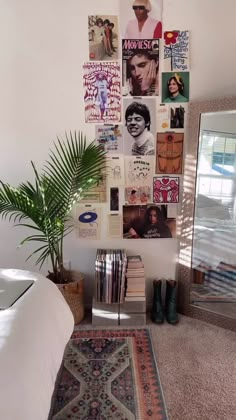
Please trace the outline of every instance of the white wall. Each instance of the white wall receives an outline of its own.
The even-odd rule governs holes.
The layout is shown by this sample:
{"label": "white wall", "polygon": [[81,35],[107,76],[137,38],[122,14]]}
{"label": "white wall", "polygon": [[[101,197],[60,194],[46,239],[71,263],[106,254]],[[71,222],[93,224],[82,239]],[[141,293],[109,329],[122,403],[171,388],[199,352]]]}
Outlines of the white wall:
{"label": "white wall", "polygon": [[[92,14],[118,14],[118,0],[0,0],[0,149],[0,179],[15,185],[22,181],[31,179],[30,159],[40,166],[46,158],[53,141],[66,130],[82,129],[92,140],[94,137],[94,124],[84,124],[83,98],[81,64],[87,60],[87,15]],[[163,18],[164,30],[179,29],[189,29],[191,33],[191,70],[190,99],[215,97],[236,94],[236,80],[235,76],[236,56],[235,21],[236,5],[235,0],[194,0],[164,0],[164,13]],[[123,247],[129,253],[141,253],[145,262],[148,286],[148,296],[151,297],[151,280],[155,277],[174,277],[178,244],[176,240],[119,241],[81,242],[72,235],[66,242],[66,258],[72,260],[72,266],[84,272],[86,277],[86,300],[90,300],[92,292],[93,266],[97,247]],[[25,262],[30,250],[27,246],[20,249],[15,248],[26,232],[20,227],[12,228],[10,222],[0,221],[0,267],[36,269],[33,261]]]}

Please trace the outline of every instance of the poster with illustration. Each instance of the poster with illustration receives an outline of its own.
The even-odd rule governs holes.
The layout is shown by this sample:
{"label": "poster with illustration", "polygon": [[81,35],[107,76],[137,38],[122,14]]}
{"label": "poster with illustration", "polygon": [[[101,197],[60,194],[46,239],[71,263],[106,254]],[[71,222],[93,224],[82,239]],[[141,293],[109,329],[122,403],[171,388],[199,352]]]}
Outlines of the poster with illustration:
{"label": "poster with illustration", "polygon": [[106,60],[104,61],[114,60],[112,61],[119,59],[118,51],[119,45],[118,22],[118,17],[111,15],[90,15],[88,18],[88,27],[89,49],[89,59],[99,61]]}
{"label": "poster with illustration", "polygon": [[151,39],[162,38],[162,12],[163,0],[120,0],[120,15],[121,33],[121,37],[125,39]]}
{"label": "poster with illustration", "polygon": [[164,32],[164,71],[169,72],[175,71],[180,72],[189,71],[189,31],[185,30],[186,31],[168,31]]}
{"label": "poster with illustration", "polygon": [[152,40],[144,39],[145,40],[139,39],[135,40],[129,39],[122,39],[122,96],[155,96],[159,95],[159,39]]}
{"label": "poster with illustration", "polygon": [[189,101],[189,72],[162,72],[162,103],[180,103]]}
{"label": "poster with illustration", "polygon": [[187,106],[189,105],[182,103],[178,103],[174,104],[160,104],[157,108],[157,131],[160,132],[164,132],[168,130],[172,129],[176,132],[181,131],[185,128],[186,115],[187,111]]}
{"label": "poster with illustration", "polygon": [[127,206],[123,206],[123,239],[151,239],[172,238],[176,237],[176,219],[172,218],[168,218],[168,210],[166,205],[150,205],[138,206],[129,205]]}
{"label": "poster with illustration", "polygon": [[120,70],[120,65],[116,62],[88,62],[83,65],[84,76],[83,77],[84,94],[85,116],[85,122],[92,123],[105,123],[120,122],[121,118],[121,93]]}
{"label": "poster with illustration", "polygon": [[103,150],[107,152],[107,154],[122,154],[123,152],[123,141],[122,132],[123,128],[122,125],[111,125],[107,124],[105,125],[96,125],[95,128],[96,142],[101,148]]}
{"label": "poster with illustration", "polygon": [[95,208],[92,206],[87,205],[82,207],[76,205],[75,213],[77,232],[79,238],[89,240],[100,239],[101,235],[101,208]]}
{"label": "poster with illustration", "polygon": [[143,157],[125,157],[125,181],[126,185],[130,185],[143,186],[152,185],[153,176],[154,172],[154,157],[147,157],[141,156]]}
{"label": "poster with illustration", "polygon": [[125,203],[135,205],[139,204],[143,205],[152,202],[151,195],[151,190],[150,186],[133,186],[129,187],[125,187]]}
{"label": "poster with illustration", "polygon": [[108,185],[113,187],[120,186],[124,185],[125,180],[124,177],[124,160],[123,156],[113,156],[109,155],[107,159],[107,181]]}
{"label": "poster with illustration", "polygon": [[106,179],[105,174],[102,179],[97,186],[91,188],[85,192],[84,192],[83,197],[80,201],[79,199],[79,203],[89,203],[87,204],[94,203],[105,203],[107,200],[107,196]]}
{"label": "poster with illustration", "polygon": [[166,132],[168,133],[157,133],[156,156],[156,169],[155,173],[158,174],[160,173],[165,174],[182,174],[183,162],[183,149],[184,133]]}
{"label": "poster with illustration", "polygon": [[156,203],[178,203],[179,201],[179,177],[175,177],[165,176],[163,177],[154,177],[153,180],[153,202]]}
{"label": "poster with illustration", "polygon": [[141,98],[123,98],[123,119],[125,127],[123,131],[124,145],[124,154],[126,155],[141,156],[148,155],[150,156],[155,154],[156,119],[156,102],[154,97],[150,98]]}

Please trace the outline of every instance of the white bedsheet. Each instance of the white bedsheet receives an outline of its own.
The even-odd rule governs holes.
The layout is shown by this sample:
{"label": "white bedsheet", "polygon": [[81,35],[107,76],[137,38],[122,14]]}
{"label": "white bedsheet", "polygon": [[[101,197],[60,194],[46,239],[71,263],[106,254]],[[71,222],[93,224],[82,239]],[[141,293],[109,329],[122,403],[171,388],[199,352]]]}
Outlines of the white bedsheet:
{"label": "white bedsheet", "polygon": [[20,270],[0,269],[0,277],[7,279],[32,279],[36,281],[13,306],[0,312],[0,420],[47,420],[50,408],[51,398],[54,388],[56,377],[61,364],[65,347],[73,331],[74,323],[73,315],[59,290],[52,282],[40,274]]}

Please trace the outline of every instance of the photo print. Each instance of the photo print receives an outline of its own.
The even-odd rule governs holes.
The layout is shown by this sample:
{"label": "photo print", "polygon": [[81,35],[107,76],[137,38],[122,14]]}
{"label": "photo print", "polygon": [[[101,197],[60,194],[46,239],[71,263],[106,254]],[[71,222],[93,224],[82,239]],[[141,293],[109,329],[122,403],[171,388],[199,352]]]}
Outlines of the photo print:
{"label": "photo print", "polygon": [[118,17],[109,15],[93,15],[88,17],[88,26],[89,48],[89,59],[99,61],[106,60],[104,61],[115,60],[119,59],[118,52],[119,43],[118,24]]}
{"label": "photo print", "polygon": [[122,154],[123,152],[123,148],[122,125],[112,125],[106,124],[108,125],[96,125],[95,128],[96,142],[101,148],[103,150],[107,152],[107,154]]}
{"label": "photo print", "polygon": [[183,149],[184,133],[178,133],[171,132],[167,133],[157,133],[156,158],[156,173],[169,174],[182,174],[183,160]]}
{"label": "photo print", "polygon": [[77,206],[75,210],[76,218],[76,223],[78,235],[79,238],[84,239],[92,240],[93,239],[100,239],[101,227],[101,209],[99,208],[95,208],[92,206],[87,205],[83,207]]}
{"label": "photo print", "polygon": [[162,103],[174,103],[189,102],[189,72],[163,72],[162,75]]}
{"label": "photo print", "polygon": [[147,40],[149,39],[142,40],[122,39],[122,96],[154,96],[159,95],[159,40]]}
{"label": "photo print", "polygon": [[162,38],[162,12],[163,0],[120,0],[120,15],[121,31],[121,35],[123,39],[153,39]]}
{"label": "photo print", "polygon": [[111,187],[110,190],[110,211],[119,211],[119,188],[117,187]]}
{"label": "photo print", "polygon": [[164,32],[164,71],[169,72],[176,71],[178,72],[189,71],[189,31],[185,30],[186,31],[168,31]]}
{"label": "photo print", "polygon": [[131,187],[125,187],[125,203],[127,203],[133,205],[143,205],[151,202],[151,190],[150,186],[133,186]]}
{"label": "photo print", "polygon": [[142,156],[147,155],[151,156],[155,154],[156,119],[156,106],[155,98],[123,98],[123,120],[125,126],[123,130],[124,146],[124,155]]}
{"label": "photo print", "polygon": [[179,177],[170,177],[164,176],[166,177],[154,177],[153,180],[153,202],[156,203],[161,203],[165,204],[170,203],[178,203],[179,201]]}
{"label": "photo print", "polygon": [[168,214],[166,205],[161,205],[133,206],[123,206],[123,239],[152,239],[171,238],[176,237],[176,219],[168,218],[167,215]]}
{"label": "photo print", "polygon": [[131,186],[129,185],[144,186],[151,185],[153,180],[154,168],[154,157],[125,157],[125,181],[126,185]]}
{"label": "photo print", "polygon": [[121,118],[121,94],[120,71],[120,65],[116,62],[111,63],[107,62],[88,62],[83,65],[84,77],[83,75],[84,94],[85,116],[85,122],[94,123],[105,123],[120,122]]}
{"label": "photo print", "polygon": [[160,104],[157,108],[157,131],[159,132],[163,131],[164,132],[168,130],[173,129],[176,131],[182,131],[185,127],[186,116],[187,108],[188,105],[183,103],[179,103],[174,104]]}

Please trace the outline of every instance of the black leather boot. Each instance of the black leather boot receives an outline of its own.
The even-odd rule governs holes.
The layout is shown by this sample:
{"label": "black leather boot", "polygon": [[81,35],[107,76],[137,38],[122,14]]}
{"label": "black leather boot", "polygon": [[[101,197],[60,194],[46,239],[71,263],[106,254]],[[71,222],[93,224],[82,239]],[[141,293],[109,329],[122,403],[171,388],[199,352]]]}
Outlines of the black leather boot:
{"label": "black leather boot", "polygon": [[162,305],[161,286],[162,285],[161,280],[154,280],[153,283],[153,301],[151,313],[151,320],[155,323],[160,324],[164,322],[164,315]]}
{"label": "black leather boot", "polygon": [[167,280],[166,283],[166,290],[165,307],[165,311],[167,323],[174,324],[178,323],[178,316],[176,311],[177,299],[177,282],[173,280]]}

